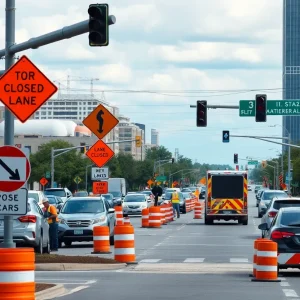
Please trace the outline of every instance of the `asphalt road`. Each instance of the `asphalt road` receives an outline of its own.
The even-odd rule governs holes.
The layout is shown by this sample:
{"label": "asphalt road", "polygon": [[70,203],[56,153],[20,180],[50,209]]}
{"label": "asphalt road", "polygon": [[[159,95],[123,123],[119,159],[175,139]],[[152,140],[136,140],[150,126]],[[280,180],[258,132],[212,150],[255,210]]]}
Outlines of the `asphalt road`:
{"label": "asphalt road", "polygon": [[[135,228],[136,259],[139,264],[122,270],[105,272],[36,272],[37,282],[55,282],[64,283],[71,294],[58,298],[64,300],[77,300],[87,297],[94,299],[102,298],[106,296],[115,299],[128,299],[132,300],[144,298],[169,299],[209,297],[211,299],[273,299],[300,299],[299,273],[284,272],[281,276],[281,282],[275,283],[250,282],[249,274],[252,270],[253,241],[261,235],[256,226],[261,223],[257,216],[254,193],[250,192],[249,198],[249,222],[248,226],[239,225],[235,222],[218,222],[213,225],[204,225],[202,220],[193,220],[193,212],[181,216],[181,218],[159,229],[140,228],[140,217],[131,217],[131,221]],[[81,244],[59,250],[59,254],[74,255],[91,255],[92,244]],[[111,253],[103,257],[114,257]]]}

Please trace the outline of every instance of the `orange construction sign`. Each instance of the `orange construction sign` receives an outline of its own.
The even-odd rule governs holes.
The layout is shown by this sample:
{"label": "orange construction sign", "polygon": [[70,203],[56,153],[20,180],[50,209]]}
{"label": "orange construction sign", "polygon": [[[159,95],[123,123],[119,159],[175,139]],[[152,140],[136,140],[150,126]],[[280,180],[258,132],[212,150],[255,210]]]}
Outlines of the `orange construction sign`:
{"label": "orange construction sign", "polygon": [[200,179],[202,180],[199,181],[199,183],[205,185],[206,183],[206,178],[204,177]]}
{"label": "orange construction sign", "polygon": [[44,177],[42,177],[39,182],[40,182],[41,185],[44,186],[48,183],[48,180]]}
{"label": "orange construction sign", "polygon": [[154,182],[150,179],[147,181],[147,183],[150,187]]}
{"label": "orange construction sign", "polygon": [[0,79],[0,100],[20,121],[24,123],[53,95],[57,92],[57,87],[33,64],[26,56],[22,56]]}
{"label": "orange construction sign", "polygon": [[95,108],[95,109],[81,122],[88,128],[100,139],[104,138],[114,127],[118,125],[119,121],[114,115],[101,104]]}
{"label": "orange construction sign", "polygon": [[100,168],[106,164],[114,155],[113,149],[112,151],[109,146],[105,144],[102,140],[99,140],[92,146],[90,148],[86,153],[87,158],[88,157]]}
{"label": "orange construction sign", "polygon": [[107,194],[108,192],[108,183],[107,181],[103,181],[101,182],[93,182],[93,193],[94,195],[101,194]]}

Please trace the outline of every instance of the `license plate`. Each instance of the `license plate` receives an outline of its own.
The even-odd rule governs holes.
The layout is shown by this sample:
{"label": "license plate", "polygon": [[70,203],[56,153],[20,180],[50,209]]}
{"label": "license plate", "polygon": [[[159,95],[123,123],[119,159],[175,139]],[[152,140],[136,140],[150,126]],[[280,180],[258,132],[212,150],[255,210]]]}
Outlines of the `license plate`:
{"label": "license plate", "polygon": [[82,235],[83,234],[83,230],[74,230],[74,235]]}
{"label": "license plate", "polygon": [[223,211],[224,214],[231,214],[233,212],[231,211]]}

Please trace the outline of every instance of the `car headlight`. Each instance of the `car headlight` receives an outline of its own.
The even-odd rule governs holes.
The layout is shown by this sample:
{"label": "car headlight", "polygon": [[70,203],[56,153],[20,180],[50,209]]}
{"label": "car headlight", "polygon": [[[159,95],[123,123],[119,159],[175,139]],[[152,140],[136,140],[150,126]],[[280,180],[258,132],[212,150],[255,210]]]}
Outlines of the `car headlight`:
{"label": "car headlight", "polygon": [[63,224],[67,224],[65,220],[63,219],[59,219],[59,223]]}
{"label": "car headlight", "polygon": [[129,207],[125,204],[121,205],[124,207],[122,208],[127,208]]}
{"label": "car headlight", "polygon": [[95,219],[94,219],[92,224],[95,224],[106,221],[106,216],[102,216],[102,217]]}

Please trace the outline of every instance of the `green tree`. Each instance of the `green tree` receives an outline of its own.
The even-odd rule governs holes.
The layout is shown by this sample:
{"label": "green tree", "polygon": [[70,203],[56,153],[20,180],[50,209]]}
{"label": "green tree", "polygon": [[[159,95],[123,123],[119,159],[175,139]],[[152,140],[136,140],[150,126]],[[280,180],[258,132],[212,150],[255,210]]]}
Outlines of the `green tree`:
{"label": "green tree", "polygon": [[153,161],[160,160],[170,159],[172,158],[172,154],[168,149],[163,146],[158,146],[160,147],[156,147],[149,149],[147,149],[146,154],[146,159],[153,160]]}

